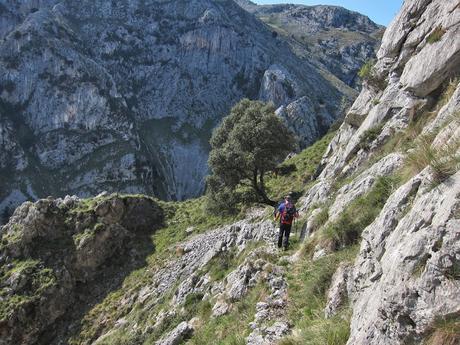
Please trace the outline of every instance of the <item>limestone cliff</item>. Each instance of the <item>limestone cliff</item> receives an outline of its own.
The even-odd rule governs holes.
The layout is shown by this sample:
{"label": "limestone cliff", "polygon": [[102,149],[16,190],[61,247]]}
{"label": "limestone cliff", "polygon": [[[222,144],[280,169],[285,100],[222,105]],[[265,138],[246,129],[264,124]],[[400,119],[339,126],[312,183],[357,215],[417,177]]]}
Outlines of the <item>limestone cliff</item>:
{"label": "limestone cliff", "polygon": [[341,113],[343,105],[354,96],[354,91],[325,72],[320,71],[307,60],[298,58],[283,39],[274,37],[267,27],[232,1],[198,0],[144,1],[134,0],[125,2],[97,1],[29,1],[5,1],[0,8],[0,140],[4,148],[1,155],[0,209],[11,208],[25,200],[49,195],[62,196],[68,193],[83,196],[95,195],[104,190],[124,192],[144,192],[168,199],[180,199],[199,195],[203,190],[207,168],[208,140],[212,130],[235,103],[244,97],[273,101],[277,107],[292,107],[285,117],[300,137],[302,145],[307,145],[323,134]]}

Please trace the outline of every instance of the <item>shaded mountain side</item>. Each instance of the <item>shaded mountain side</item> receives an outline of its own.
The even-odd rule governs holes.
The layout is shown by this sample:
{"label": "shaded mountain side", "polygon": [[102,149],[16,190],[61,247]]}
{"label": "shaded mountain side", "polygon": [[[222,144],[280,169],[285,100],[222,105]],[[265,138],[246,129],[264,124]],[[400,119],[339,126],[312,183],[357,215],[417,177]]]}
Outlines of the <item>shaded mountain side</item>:
{"label": "shaded mountain side", "polygon": [[207,169],[208,141],[212,130],[235,103],[243,97],[272,101],[285,112],[279,112],[299,137],[302,146],[310,144],[340,116],[342,109],[355,95],[354,91],[325,71],[320,71],[307,60],[298,58],[281,37],[275,38],[263,24],[232,1],[196,0],[146,1],[134,0],[116,4],[109,1],[74,1],[44,2],[31,0],[19,2],[7,1],[2,5],[0,14],[3,38],[0,44],[0,139],[7,149],[1,156],[0,210],[13,207],[24,200],[53,195],[77,194],[81,196],[95,195],[102,191],[139,192],[153,194],[166,199],[181,199],[198,195],[203,191]]}
{"label": "shaded mountain side", "polygon": [[247,0],[238,0],[239,5],[262,20],[272,29],[274,34],[279,35],[287,40],[296,54],[300,57],[310,61],[320,68],[327,70],[348,85],[357,89],[361,88],[361,81],[358,75],[358,71],[365,62],[374,58],[379,46],[384,27],[376,24],[364,15],[336,6],[309,6],[289,4],[271,5],[257,5]]}

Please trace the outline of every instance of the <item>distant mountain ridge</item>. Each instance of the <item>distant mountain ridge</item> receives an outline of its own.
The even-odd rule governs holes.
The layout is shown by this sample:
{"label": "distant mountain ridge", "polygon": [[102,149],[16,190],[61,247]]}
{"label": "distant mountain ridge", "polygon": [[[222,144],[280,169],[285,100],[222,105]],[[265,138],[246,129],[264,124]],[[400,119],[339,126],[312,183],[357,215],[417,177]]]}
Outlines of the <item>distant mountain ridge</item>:
{"label": "distant mountain ridge", "polygon": [[311,6],[292,4],[258,5],[250,1],[244,0],[235,0],[239,5],[249,12],[254,14],[278,33],[285,37],[299,57],[307,59],[313,62],[320,68],[324,68],[350,86],[359,88],[360,82],[356,74],[364,62],[375,57],[375,53],[379,46],[384,27],[375,23],[366,16],[339,6],[321,5]]}

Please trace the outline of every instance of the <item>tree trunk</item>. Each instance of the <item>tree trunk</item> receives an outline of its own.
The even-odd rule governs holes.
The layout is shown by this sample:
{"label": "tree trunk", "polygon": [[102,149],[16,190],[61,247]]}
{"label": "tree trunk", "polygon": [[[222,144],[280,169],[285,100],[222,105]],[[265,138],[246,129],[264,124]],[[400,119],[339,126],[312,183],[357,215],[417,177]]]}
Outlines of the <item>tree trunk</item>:
{"label": "tree trunk", "polygon": [[265,190],[264,182],[263,177],[264,173],[262,171],[260,174],[260,178],[259,176],[260,181],[260,185],[259,186],[258,177],[258,171],[256,168],[253,172],[253,181],[252,179],[253,187],[254,189],[261,199],[258,201],[267,205],[275,207],[277,203],[269,198],[266,193]]}

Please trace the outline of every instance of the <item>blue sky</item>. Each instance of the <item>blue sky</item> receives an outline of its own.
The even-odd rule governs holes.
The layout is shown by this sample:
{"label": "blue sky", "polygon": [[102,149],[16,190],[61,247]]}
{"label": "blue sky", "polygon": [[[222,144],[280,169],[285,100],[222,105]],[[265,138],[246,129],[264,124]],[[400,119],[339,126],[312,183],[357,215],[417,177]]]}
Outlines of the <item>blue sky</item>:
{"label": "blue sky", "polygon": [[404,0],[344,0],[340,1],[336,0],[322,0],[318,1],[312,0],[292,0],[288,1],[278,0],[251,0],[258,4],[268,4],[291,3],[309,5],[328,4],[341,6],[351,10],[359,12],[368,16],[372,20],[377,23],[387,26],[398,12]]}

